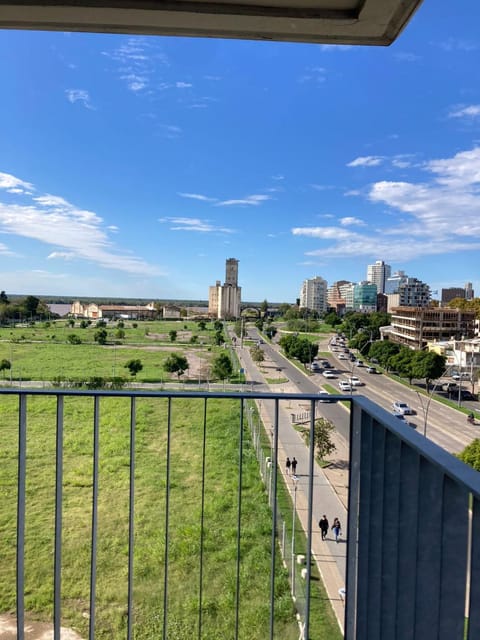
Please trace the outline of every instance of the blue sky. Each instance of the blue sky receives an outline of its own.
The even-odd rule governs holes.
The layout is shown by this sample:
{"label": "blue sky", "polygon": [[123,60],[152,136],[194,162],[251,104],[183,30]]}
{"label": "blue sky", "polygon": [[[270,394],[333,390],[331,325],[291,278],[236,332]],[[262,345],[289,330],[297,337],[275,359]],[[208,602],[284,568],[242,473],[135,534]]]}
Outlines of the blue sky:
{"label": "blue sky", "polygon": [[426,0],[395,44],[388,48],[348,47],[219,40],[3,31],[0,36],[0,229],[1,289],[15,294],[207,299],[208,286],[225,277],[225,258],[238,258],[243,300],[295,301],[303,279],[320,275],[329,281],[366,279],[366,265],[380,259],[430,284],[434,291],[471,281],[480,295],[480,34],[478,30],[480,7],[472,1]]}

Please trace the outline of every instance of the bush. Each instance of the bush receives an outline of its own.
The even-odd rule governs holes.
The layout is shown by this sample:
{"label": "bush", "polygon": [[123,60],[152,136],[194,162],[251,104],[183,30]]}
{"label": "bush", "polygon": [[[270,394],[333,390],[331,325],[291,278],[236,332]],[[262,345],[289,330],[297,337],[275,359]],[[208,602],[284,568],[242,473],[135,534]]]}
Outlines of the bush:
{"label": "bush", "polygon": [[78,345],[82,343],[82,341],[80,337],[75,334],[71,334],[67,336],[67,342],[70,344],[74,345]]}

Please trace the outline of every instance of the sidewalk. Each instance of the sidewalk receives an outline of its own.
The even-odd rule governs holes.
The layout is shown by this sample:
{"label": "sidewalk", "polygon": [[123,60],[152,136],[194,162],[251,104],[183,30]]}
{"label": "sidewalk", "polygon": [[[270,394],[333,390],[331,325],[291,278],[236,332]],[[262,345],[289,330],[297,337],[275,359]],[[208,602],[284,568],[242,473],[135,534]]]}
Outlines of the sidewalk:
{"label": "sidewalk", "polygon": [[[348,450],[345,441],[336,432],[333,440],[338,450],[333,455],[332,466],[322,469],[315,461],[314,472],[312,525],[312,556],[316,562],[330,601],[342,631],[344,631],[344,603],[339,594],[339,589],[345,587],[347,524],[348,474]],[[297,458],[297,514],[306,533],[308,526],[308,477],[309,453],[302,437],[290,420],[290,413],[300,412],[304,409],[299,402],[293,401],[280,403],[278,431],[279,463],[278,467],[293,498],[293,483],[285,470],[284,461],[287,456]],[[247,348],[236,347],[237,354],[247,374],[248,379],[265,386],[266,390],[283,391],[287,393],[297,393],[299,389],[291,382],[272,385],[267,384],[265,377],[251,358]],[[334,518],[338,517],[342,525],[342,543],[336,544],[330,530],[326,541],[322,541],[318,522],[323,514],[326,514],[331,526]],[[274,423],[274,402],[258,402],[260,415],[268,434]],[[265,361],[260,365],[263,369],[269,364]]]}

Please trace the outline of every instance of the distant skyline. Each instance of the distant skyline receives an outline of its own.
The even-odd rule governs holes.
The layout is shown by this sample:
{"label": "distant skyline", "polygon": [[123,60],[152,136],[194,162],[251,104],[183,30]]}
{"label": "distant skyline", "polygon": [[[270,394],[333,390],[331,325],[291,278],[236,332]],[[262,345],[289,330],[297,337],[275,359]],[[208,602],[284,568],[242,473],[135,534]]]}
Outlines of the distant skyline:
{"label": "distant skyline", "polygon": [[477,80],[480,63],[479,5],[473,1],[425,0],[395,45],[385,48],[94,34],[2,31],[0,41],[2,96],[0,103],[0,230],[1,288],[10,294],[207,300],[209,286],[223,279],[226,257],[238,258],[242,300],[294,302],[304,280],[318,276],[328,280],[365,281],[368,264],[381,260],[429,284],[433,292],[471,282],[480,293],[480,87]]}

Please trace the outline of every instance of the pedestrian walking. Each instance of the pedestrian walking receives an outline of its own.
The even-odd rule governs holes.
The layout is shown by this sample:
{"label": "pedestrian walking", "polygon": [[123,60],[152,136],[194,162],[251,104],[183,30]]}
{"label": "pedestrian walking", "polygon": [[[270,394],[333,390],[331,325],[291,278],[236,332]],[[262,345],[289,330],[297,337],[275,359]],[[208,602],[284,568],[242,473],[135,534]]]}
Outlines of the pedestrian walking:
{"label": "pedestrian walking", "polygon": [[321,519],[319,521],[319,527],[321,531],[322,540],[325,540],[328,532],[329,527],[329,523],[327,518],[324,514]]}
{"label": "pedestrian walking", "polygon": [[297,460],[294,456],[291,461],[291,467],[293,476],[294,475],[296,475]]}
{"label": "pedestrian walking", "polygon": [[336,544],[337,543],[339,542],[339,537],[341,534],[341,525],[339,519],[336,517],[333,522],[332,529],[333,533],[334,532]]}
{"label": "pedestrian walking", "polygon": [[290,472],[291,462],[289,457],[287,457],[286,460],[286,475],[289,476],[290,474]]}

